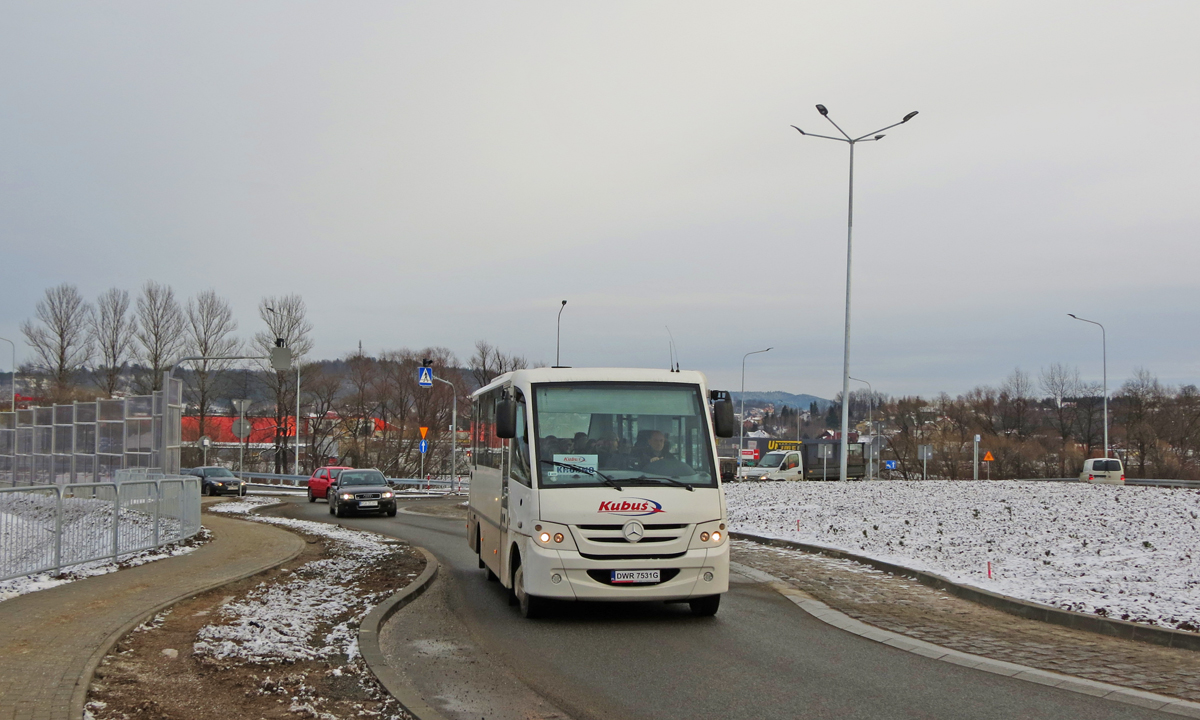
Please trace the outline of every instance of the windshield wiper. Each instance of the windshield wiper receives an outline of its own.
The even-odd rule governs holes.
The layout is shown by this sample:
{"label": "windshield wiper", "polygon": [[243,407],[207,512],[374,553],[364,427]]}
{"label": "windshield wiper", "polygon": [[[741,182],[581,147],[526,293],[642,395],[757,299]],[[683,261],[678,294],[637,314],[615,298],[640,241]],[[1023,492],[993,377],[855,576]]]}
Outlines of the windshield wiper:
{"label": "windshield wiper", "polygon": [[582,466],[543,459],[540,462],[574,471],[578,473],[587,475],[598,476],[607,484],[615,488],[619,491],[623,491],[623,488],[619,485],[610,477],[598,471]]}
{"label": "windshield wiper", "polygon": [[694,492],[694,487],[691,485],[666,476],[653,476],[644,475],[637,477],[624,479],[628,482],[633,481],[649,480],[664,481],[671,484],[685,488],[690,492]]}

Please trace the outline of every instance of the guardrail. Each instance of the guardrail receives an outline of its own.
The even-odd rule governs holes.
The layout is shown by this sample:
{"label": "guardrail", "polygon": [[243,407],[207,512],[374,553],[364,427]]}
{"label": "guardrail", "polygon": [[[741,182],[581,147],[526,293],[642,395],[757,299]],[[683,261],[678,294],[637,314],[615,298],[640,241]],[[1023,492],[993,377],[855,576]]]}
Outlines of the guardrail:
{"label": "guardrail", "polygon": [[194,536],[200,529],[200,480],[194,477],[163,477],[163,479],[0,488],[0,581],[41,572],[59,572],[65,567],[98,560],[110,559],[155,548]]}
{"label": "guardrail", "polygon": [[[1162,487],[1189,488],[1200,488],[1200,481],[1192,480],[1132,478],[1126,476],[1124,485],[1135,486]],[[1077,476],[1067,478],[1031,478],[1021,479],[1022,482],[1032,481],[1049,482],[1081,482]]]}
{"label": "guardrail", "polygon": [[[386,478],[389,483],[398,487],[411,487],[419,489],[429,489],[436,488],[448,491],[463,490],[469,488],[469,478],[463,477],[455,479],[442,477],[432,479],[404,478]],[[307,482],[310,476],[248,472],[244,472],[239,475],[251,485],[292,487],[302,489],[307,488]]]}

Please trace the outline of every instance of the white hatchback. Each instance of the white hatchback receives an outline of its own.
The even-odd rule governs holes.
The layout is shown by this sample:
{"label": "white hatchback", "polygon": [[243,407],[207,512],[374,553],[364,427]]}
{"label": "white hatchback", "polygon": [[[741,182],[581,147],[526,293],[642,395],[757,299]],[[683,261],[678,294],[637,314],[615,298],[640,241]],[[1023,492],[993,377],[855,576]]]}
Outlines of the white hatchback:
{"label": "white hatchback", "polygon": [[1080,481],[1098,484],[1124,484],[1125,480],[1124,470],[1120,460],[1113,458],[1096,458],[1085,461],[1080,477]]}

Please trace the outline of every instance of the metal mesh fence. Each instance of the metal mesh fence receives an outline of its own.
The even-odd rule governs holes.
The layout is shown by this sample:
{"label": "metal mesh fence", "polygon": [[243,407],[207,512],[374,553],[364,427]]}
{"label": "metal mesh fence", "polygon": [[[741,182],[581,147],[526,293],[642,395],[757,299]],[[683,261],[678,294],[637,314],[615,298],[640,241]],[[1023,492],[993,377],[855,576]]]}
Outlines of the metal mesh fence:
{"label": "metal mesh fence", "polygon": [[0,580],[48,571],[56,572],[75,564],[112,558],[157,547],[195,535],[200,530],[200,478],[121,472],[119,482],[58,484],[36,487],[0,488]]}
{"label": "metal mesh fence", "polygon": [[0,487],[7,487],[115,481],[118,471],[137,468],[171,474],[179,471],[181,443],[182,381],[172,378],[163,390],[147,395],[0,412]]}

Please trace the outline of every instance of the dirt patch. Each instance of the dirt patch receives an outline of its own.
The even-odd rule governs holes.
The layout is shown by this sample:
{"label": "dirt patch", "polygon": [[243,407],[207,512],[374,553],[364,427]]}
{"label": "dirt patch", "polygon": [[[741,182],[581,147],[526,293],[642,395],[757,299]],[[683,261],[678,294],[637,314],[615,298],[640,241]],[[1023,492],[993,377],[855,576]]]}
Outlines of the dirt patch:
{"label": "dirt patch", "polygon": [[456,502],[452,504],[446,503],[430,503],[409,505],[404,507],[404,510],[414,513],[439,517],[465,519],[467,510],[465,506]]}
{"label": "dirt patch", "polygon": [[[342,718],[398,718],[409,717],[381,687],[356,652],[354,641],[339,646],[329,638],[356,638],[358,622],[372,605],[410,583],[424,569],[424,558],[409,545],[389,539],[385,552],[360,565],[344,582],[358,596],[372,600],[319,618],[308,644],[308,657],[296,657],[296,636],[305,636],[284,617],[248,620],[250,626],[278,623],[275,634],[289,635],[291,657],[272,656],[273,645],[259,641],[253,652],[223,653],[202,650],[201,634],[238,628],[247,619],[236,611],[259,604],[280,590],[292,592],[307,576],[346,558],[345,546],[336,539],[301,532],[307,541],[306,549],[294,560],[267,573],[219,588],[181,603],[149,620],[120,641],[98,667],[87,702],[87,715],[96,720],[227,720],[231,718],[272,718],[336,720]],[[329,652],[332,647],[348,648],[348,652]]]}

